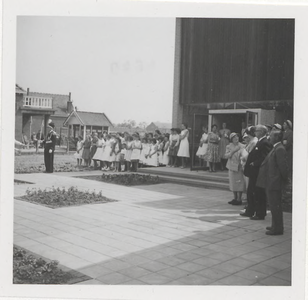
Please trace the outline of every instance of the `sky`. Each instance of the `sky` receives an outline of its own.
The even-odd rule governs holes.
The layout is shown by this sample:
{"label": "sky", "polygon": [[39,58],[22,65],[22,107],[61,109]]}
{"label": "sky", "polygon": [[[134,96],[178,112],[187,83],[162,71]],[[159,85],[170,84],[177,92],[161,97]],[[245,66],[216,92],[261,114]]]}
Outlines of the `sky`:
{"label": "sky", "polygon": [[19,16],[17,20],[17,47],[16,70],[16,83],[26,90],[37,92],[59,94],[67,94],[71,93],[74,106],[81,111],[104,112],[113,123],[119,123],[125,120],[131,119],[136,121],[149,123],[153,121],[171,122],[172,116],[173,82],[175,31],[175,18],[122,18],[100,17],[37,17]]}

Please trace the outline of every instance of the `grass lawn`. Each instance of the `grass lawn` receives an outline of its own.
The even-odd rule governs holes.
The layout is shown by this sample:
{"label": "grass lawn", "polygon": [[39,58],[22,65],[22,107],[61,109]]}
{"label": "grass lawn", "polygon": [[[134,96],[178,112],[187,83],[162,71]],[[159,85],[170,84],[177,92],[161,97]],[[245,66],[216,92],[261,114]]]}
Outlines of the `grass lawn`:
{"label": "grass lawn", "polygon": [[[25,155],[15,156],[15,173],[31,173],[44,172],[45,170],[44,159],[44,155],[40,154],[35,154],[31,155]],[[54,159],[54,171],[57,172],[63,171],[61,172],[77,171],[82,170],[82,167],[78,169],[76,160],[73,156],[73,154],[55,154]]]}

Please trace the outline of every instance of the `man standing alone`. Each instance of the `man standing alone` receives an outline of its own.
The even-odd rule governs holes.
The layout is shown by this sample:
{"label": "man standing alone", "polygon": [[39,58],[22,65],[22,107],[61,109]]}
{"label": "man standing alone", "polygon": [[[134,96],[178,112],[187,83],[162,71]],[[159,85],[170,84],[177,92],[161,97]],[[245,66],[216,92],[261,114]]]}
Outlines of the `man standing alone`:
{"label": "man standing alone", "polygon": [[53,173],[53,165],[54,155],[56,140],[56,134],[54,130],[55,124],[52,122],[48,124],[48,127],[50,130],[47,135],[44,141],[44,147],[45,145],[44,152],[44,159],[46,170],[45,172],[48,173]]}
{"label": "man standing alone", "polygon": [[283,234],[283,223],[282,200],[282,189],[287,182],[288,176],[288,171],[287,154],[285,149],[281,142],[283,135],[282,131],[272,131],[270,135],[270,141],[273,145],[273,149],[268,155],[262,164],[260,168],[259,175],[257,181],[257,186],[265,188],[267,199],[268,199],[272,216],[272,223],[271,227],[267,227],[266,235],[279,235]]}

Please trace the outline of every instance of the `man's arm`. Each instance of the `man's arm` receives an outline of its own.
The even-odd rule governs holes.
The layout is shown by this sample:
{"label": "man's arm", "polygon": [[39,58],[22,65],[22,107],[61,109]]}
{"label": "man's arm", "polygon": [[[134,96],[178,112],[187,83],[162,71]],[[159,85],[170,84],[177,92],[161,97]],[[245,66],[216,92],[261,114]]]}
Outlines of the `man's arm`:
{"label": "man's arm", "polygon": [[288,177],[288,167],[287,158],[287,154],[285,149],[281,147],[278,147],[275,152],[276,160],[279,171],[284,181],[287,181]]}

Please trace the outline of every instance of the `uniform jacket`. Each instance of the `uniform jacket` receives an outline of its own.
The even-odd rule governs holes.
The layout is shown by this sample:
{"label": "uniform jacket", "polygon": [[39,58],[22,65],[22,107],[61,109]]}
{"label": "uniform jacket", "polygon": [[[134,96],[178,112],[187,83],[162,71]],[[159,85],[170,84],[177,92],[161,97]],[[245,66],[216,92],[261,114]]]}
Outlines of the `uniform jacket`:
{"label": "uniform jacket", "polygon": [[258,177],[256,185],[260,187],[265,188],[271,190],[281,190],[287,181],[288,175],[287,153],[282,143],[278,143],[267,156],[263,162],[260,168]]}
{"label": "uniform jacket", "polygon": [[[262,163],[270,151],[271,151],[272,147],[271,143],[269,142],[267,138],[263,138],[262,140],[258,141],[256,145],[252,151],[248,155],[244,171],[244,175],[248,177],[253,177],[257,178],[259,171],[259,169]],[[253,162],[253,166],[249,165]]]}
{"label": "uniform jacket", "polygon": [[47,135],[45,140],[44,141],[45,149],[50,149],[54,150],[55,149],[56,141],[56,134],[52,129]]}

